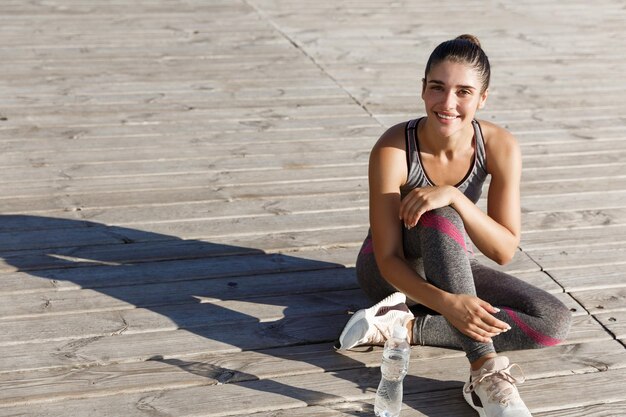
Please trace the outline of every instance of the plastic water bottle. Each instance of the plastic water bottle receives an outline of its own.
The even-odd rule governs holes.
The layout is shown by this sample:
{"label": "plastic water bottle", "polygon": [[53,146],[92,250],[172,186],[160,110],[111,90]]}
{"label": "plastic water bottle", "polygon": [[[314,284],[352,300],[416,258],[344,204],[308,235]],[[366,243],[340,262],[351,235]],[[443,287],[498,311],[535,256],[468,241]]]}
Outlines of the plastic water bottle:
{"label": "plastic water bottle", "polygon": [[410,353],[410,346],[407,340],[407,329],[402,326],[394,326],[392,337],[386,341],[384,348],[381,369],[382,377],[376,393],[374,412],[376,416],[383,417],[399,417],[402,405],[403,387],[403,380],[407,372],[408,368]]}

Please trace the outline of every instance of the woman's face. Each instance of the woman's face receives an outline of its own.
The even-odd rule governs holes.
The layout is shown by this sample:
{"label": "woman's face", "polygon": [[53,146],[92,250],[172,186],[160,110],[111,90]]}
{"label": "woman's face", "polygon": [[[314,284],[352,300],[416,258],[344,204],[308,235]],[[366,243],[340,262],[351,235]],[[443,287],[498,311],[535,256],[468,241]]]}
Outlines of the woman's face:
{"label": "woman's face", "polygon": [[432,67],[423,84],[422,97],[424,101],[428,119],[433,121],[437,127],[441,135],[448,137],[469,125],[474,117],[477,110],[483,107],[487,97],[488,91],[481,93],[482,87],[482,82],[478,73],[474,68],[466,64],[446,60]]}

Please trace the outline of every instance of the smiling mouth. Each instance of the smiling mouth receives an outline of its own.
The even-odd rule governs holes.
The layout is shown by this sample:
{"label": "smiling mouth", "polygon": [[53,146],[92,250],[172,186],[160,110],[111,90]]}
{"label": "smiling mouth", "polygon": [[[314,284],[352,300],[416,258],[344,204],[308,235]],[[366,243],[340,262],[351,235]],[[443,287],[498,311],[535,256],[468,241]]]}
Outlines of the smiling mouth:
{"label": "smiling mouth", "polygon": [[458,116],[452,115],[448,115],[436,112],[437,117],[447,120],[452,120],[456,118]]}

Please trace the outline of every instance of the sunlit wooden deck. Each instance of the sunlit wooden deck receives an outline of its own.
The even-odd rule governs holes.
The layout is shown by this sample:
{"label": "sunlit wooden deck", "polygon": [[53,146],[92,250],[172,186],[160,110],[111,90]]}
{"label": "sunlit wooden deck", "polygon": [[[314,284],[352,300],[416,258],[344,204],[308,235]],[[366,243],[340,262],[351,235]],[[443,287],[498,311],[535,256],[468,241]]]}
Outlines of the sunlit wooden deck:
{"label": "sunlit wooden deck", "polygon": [[[381,349],[340,354],[330,347],[352,311],[369,304],[356,282],[353,263],[367,228],[367,159],[371,146],[388,125],[421,115],[420,80],[427,56],[437,43],[465,32],[478,35],[491,59],[493,75],[490,99],[480,117],[506,126],[517,136],[523,150],[523,239],[519,253],[505,269],[560,296],[576,317],[567,343],[540,351],[511,352],[509,356],[523,367],[529,380],[519,388],[536,417],[626,416],[626,111],[622,105],[626,89],[626,10],[619,0],[555,2],[450,1],[422,4],[413,1],[179,0],[63,0],[33,1],[3,0],[0,20],[0,416],[175,416],[328,417],[373,415],[372,404],[378,379]],[[414,346],[410,372],[405,382],[405,417],[474,417],[460,391],[466,372],[463,352]]]}

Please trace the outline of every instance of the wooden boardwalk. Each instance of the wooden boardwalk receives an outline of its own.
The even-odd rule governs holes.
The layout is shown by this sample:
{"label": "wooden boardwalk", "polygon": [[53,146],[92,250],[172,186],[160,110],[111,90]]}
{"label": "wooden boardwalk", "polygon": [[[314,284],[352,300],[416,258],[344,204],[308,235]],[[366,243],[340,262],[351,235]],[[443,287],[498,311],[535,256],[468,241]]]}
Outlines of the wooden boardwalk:
{"label": "wooden boardwalk", "polygon": [[[422,114],[419,83],[428,54],[436,44],[464,32],[478,35],[493,64],[490,102],[478,117],[507,126],[519,139],[523,153],[523,237],[519,253],[505,269],[560,296],[576,317],[567,343],[540,351],[511,352],[509,357],[523,366],[529,380],[519,388],[536,417],[625,416],[626,408],[626,110],[622,104],[626,90],[626,10],[621,0],[550,2],[538,0],[417,2],[413,1],[255,0],[3,0],[0,15],[0,368],[0,416],[177,416],[326,417],[372,415],[372,402],[379,377],[380,349],[339,354],[330,347],[352,311],[369,304],[356,282],[353,264],[367,227],[367,161],[370,147],[388,125]],[[402,417],[474,417],[460,394],[467,366],[461,351],[414,346]]]}

